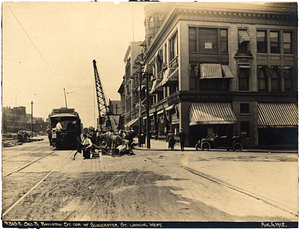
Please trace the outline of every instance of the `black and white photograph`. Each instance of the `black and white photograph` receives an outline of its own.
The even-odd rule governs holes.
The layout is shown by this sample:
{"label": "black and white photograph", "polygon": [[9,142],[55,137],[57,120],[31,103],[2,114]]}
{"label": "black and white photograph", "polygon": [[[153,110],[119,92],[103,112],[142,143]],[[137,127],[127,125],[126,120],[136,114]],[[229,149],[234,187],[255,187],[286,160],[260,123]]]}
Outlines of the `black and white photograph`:
{"label": "black and white photograph", "polygon": [[101,1],[17,1],[2,1],[2,228],[298,228],[299,208],[298,155],[298,1],[194,1],[132,1],[127,2]]}

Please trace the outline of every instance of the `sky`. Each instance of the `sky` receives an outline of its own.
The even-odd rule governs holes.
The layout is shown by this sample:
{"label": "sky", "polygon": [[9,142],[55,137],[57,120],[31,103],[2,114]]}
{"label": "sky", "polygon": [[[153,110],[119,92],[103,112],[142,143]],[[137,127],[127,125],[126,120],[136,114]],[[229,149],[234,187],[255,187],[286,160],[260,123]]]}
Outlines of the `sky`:
{"label": "sky", "polygon": [[96,59],[98,71],[106,99],[120,100],[120,96],[117,92],[121,84],[125,71],[125,64],[123,60],[130,42],[135,41],[143,41],[145,32],[144,23],[144,6],[150,3],[130,2],[121,2],[117,4],[110,2],[2,2],[3,17],[2,42],[2,107],[26,106],[26,113],[31,114],[31,101],[33,101],[33,117],[47,118],[52,109],[66,107],[64,92],[66,93],[67,108],[74,108],[79,114],[84,126],[95,126],[98,115],[93,65],[92,61]]}

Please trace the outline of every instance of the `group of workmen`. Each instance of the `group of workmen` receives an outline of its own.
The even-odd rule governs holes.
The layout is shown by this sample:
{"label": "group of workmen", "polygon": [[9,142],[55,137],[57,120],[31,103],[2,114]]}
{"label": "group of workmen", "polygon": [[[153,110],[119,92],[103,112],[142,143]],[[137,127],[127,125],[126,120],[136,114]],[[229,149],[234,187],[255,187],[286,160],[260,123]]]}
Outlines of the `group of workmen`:
{"label": "group of workmen", "polygon": [[82,134],[78,136],[77,145],[77,150],[74,154],[73,159],[74,161],[77,154],[83,152],[83,159],[88,159],[92,157],[93,153],[100,150],[104,153],[111,154],[111,149],[118,149],[118,154],[133,154],[132,150],[133,144],[133,139],[135,136],[135,132],[132,130],[125,131],[120,129],[116,132],[110,130],[106,132],[102,132],[94,129],[91,125],[89,128],[84,128]]}

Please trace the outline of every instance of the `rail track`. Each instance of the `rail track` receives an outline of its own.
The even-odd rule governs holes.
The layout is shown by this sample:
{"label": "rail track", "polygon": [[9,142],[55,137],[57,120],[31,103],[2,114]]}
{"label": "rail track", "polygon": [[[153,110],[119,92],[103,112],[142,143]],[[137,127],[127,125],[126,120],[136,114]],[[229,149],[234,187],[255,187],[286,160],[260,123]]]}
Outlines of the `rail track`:
{"label": "rail track", "polygon": [[[73,154],[73,152],[69,153],[71,154],[67,154],[67,156],[60,161],[48,172],[46,176],[45,176],[37,183],[26,193],[21,197],[14,203],[2,214],[2,218],[6,215],[18,204],[27,196],[36,188],[48,177],[49,177],[56,168]],[[24,169],[30,165],[31,165],[41,159],[53,153],[53,152],[50,153],[45,155],[38,159],[33,161],[26,165],[10,173],[5,175],[6,176],[8,176],[16,172],[19,172]]]}

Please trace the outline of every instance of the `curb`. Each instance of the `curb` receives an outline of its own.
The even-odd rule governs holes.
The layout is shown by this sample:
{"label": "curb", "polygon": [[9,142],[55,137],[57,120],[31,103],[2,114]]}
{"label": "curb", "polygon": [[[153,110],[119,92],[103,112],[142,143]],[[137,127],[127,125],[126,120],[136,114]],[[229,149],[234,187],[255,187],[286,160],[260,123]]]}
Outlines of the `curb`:
{"label": "curb", "polygon": [[298,213],[289,209],[284,207],[276,202],[262,196],[246,190],[238,187],[229,183],[225,181],[207,174],[191,168],[183,165],[181,165],[182,168],[194,174],[202,177],[216,183],[227,187],[238,192],[242,193],[255,199],[259,200],[263,202],[279,209],[283,211],[298,217]]}

